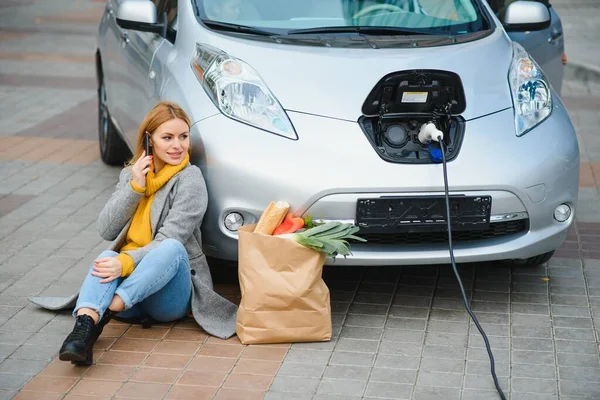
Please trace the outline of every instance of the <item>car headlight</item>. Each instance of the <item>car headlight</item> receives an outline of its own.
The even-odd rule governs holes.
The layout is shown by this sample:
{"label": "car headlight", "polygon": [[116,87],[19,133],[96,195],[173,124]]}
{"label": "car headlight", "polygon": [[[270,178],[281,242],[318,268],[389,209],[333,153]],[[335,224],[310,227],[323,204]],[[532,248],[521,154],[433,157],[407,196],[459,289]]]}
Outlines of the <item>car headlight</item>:
{"label": "car headlight", "polygon": [[233,119],[293,140],[299,139],[290,120],[280,104],[256,71],[248,64],[216,48],[198,43],[191,64],[193,70],[208,95],[223,114]]}
{"label": "car headlight", "polygon": [[546,78],[541,69],[520,44],[513,42],[513,59],[511,65],[509,76],[509,83],[511,87],[512,96],[515,112],[515,123],[517,136],[522,136],[547,118],[551,114],[552,108],[552,99],[550,86]]}

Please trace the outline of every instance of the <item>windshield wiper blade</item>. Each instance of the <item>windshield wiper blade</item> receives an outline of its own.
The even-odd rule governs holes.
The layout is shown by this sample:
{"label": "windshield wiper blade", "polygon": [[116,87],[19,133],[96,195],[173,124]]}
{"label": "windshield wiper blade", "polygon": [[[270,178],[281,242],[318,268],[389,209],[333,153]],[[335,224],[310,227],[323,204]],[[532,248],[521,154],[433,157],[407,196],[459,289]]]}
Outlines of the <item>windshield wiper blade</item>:
{"label": "windshield wiper blade", "polygon": [[234,32],[245,33],[264,36],[278,36],[279,34],[274,32],[268,31],[262,29],[249,26],[235,24],[204,19],[201,21],[207,26],[219,30]]}
{"label": "windshield wiper blade", "polygon": [[376,35],[431,35],[444,34],[439,32],[433,31],[415,30],[407,28],[391,27],[363,26],[336,26],[332,27],[322,27],[291,30],[287,32],[288,35],[330,33],[358,33]]}

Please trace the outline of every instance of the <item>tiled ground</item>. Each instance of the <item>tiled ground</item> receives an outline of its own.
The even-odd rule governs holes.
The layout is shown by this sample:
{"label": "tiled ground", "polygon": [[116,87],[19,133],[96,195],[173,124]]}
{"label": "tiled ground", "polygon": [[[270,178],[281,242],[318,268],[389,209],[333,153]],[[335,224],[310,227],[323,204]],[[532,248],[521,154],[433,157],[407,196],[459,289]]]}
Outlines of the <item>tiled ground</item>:
{"label": "tiled ground", "polygon": [[[325,276],[332,295],[334,338],[331,342],[287,345],[242,346],[236,338],[226,341],[209,337],[188,320],[147,329],[118,323],[109,324],[96,347],[95,364],[89,368],[76,368],[53,359],[61,343],[74,324],[70,314],[46,312],[30,305],[26,297],[35,294],[62,295],[76,291],[93,258],[108,246],[96,233],[95,218],[115,185],[119,169],[105,166],[100,162],[96,137],[96,96],[93,60],[95,24],[103,8],[103,1],[77,0],[5,0],[0,9],[0,399],[51,399],[152,398],[305,400],[378,399],[495,399],[484,343],[463,308],[450,267],[326,268]],[[491,340],[501,387],[513,399],[535,400],[550,399],[576,400],[600,398],[600,361],[598,351],[600,332],[600,144],[600,84],[592,82],[567,81],[562,94],[577,129],[581,146],[581,173],[577,223],[564,245],[548,264],[534,269],[507,265],[462,265],[461,272],[471,305]],[[556,8],[565,12],[566,36],[593,51],[594,36],[575,28],[581,15],[597,21],[600,8],[593,0],[555,0]],[[218,291],[235,301],[240,293],[232,277],[219,278]],[[583,49],[578,45],[569,56],[574,62]],[[586,60],[599,55],[590,50]]]}

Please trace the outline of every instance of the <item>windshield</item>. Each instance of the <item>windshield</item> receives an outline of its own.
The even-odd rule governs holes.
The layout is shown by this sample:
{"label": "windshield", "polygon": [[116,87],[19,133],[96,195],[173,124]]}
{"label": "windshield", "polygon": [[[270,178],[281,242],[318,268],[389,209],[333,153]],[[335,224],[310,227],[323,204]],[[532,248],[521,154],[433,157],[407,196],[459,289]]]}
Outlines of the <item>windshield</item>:
{"label": "windshield", "polygon": [[304,30],[313,30],[318,29],[319,33],[328,33],[326,28],[333,28],[332,33],[341,27],[376,27],[404,29],[408,32],[458,34],[477,32],[487,28],[487,23],[476,0],[303,0],[299,1],[285,0],[195,0],[200,19],[210,21],[240,25],[261,29],[278,34],[300,33]]}

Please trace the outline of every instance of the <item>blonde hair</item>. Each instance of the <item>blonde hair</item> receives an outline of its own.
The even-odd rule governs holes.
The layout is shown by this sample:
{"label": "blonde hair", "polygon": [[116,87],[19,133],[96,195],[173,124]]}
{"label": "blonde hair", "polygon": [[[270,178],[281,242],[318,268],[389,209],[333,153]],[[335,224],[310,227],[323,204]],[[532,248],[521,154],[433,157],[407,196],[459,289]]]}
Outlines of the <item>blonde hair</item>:
{"label": "blonde hair", "polygon": [[[147,133],[152,135],[157,128],[166,122],[175,119],[182,119],[188,126],[188,128],[191,127],[191,120],[185,111],[176,103],[168,101],[161,101],[154,106],[146,115],[138,130],[134,154],[133,156],[126,165],[129,166],[133,165],[141,156],[144,150],[144,137]],[[188,150],[188,153],[191,154],[191,145]]]}

